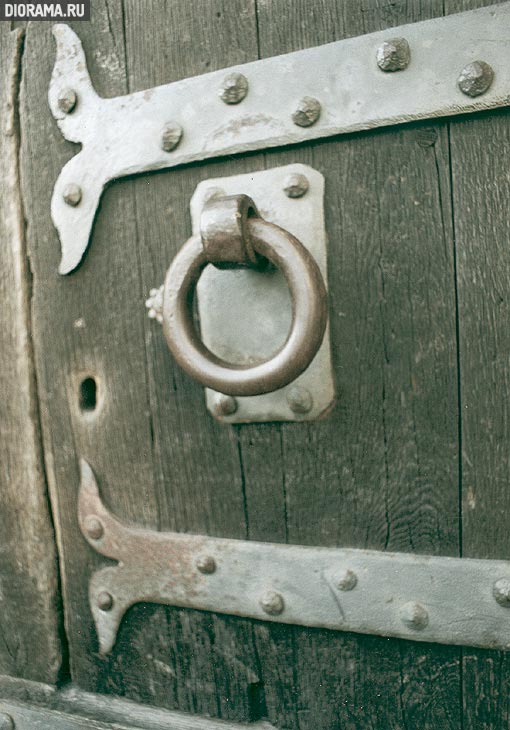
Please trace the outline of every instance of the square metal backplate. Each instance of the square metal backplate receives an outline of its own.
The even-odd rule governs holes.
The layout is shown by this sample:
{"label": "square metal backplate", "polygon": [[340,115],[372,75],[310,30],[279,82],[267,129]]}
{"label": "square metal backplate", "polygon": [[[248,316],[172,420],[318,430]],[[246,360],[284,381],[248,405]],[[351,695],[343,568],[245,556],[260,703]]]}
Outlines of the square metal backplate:
{"label": "square metal backplate", "polygon": [[[292,313],[290,295],[283,275],[277,270],[262,272],[247,269],[219,270],[210,264],[203,273],[197,288],[198,309],[202,339],[208,348],[220,358],[236,364],[251,364],[265,360],[277,352],[283,344],[291,327]],[[199,234],[200,216],[204,203],[215,195],[246,194],[253,199],[262,218],[278,225],[292,233],[313,254],[327,285],[327,260],[323,202],[324,194],[324,177],[317,171],[301,163],[230,177],[205,180],[197,186],[190,204],[193,234]],[[335,397],[328,323],[321,348],[307,370],[292,383],[277,391],[265,395],[235,398],[236,411],[226,416],[220,407],[221,394],[206,388],[207,407],[217,419],[227,423],[282,421],[310,421],[324,416],[333,405]],[[294,175],[305,176],[309,189],[300,197],[289,197],[286,191]]]}

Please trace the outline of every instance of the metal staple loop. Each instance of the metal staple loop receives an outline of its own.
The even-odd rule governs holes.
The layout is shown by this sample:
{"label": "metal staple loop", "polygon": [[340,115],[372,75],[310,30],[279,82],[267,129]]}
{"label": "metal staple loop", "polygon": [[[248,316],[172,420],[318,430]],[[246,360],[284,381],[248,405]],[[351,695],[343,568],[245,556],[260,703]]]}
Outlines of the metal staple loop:
{"label": "metal staple loop", "polygon": [[200,231],[202,243],[206,256],[206,260],[219,268],[235,268],[239,266],[253,266],[257,265],[258,258],[253,246],[247,221],[251,217],[259,217],[254,201],[245,194],[230,196],[214,197],[205,204],[202,213],[200,223]]}

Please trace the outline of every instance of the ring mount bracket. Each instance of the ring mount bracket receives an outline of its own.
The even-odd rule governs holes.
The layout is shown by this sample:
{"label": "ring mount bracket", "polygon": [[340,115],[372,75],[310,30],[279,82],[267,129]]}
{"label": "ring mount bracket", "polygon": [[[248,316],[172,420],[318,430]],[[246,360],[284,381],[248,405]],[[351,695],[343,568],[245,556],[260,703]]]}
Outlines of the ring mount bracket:
{"label": "ring mount bracket", "polygon": [[[220,358],[238,365],[254,364],[271,357],[282,345],[291,327],[292,313],[289,290],[282,274],[274,269],[259,271],[251,269],[222,270],[209,265],[204,271],[197,286],[198,309],[202,339],[207,348]],[[202,213],[206,202],[210,203],[213,198],[235,195],[241,192],[253,200],[262,217],[286,230],[299,239],[312,255],[318,265],[325,283],[327,279],[326,237],[324,219],[324,178],[319,172],[306,165],[292,164],[287,166],[230,177],[211,179],[201,182],[196,189],[190,204],[193,233],[199,235],[203,224]],[[206,388],[206,401],[208,409],[218,421],[232,424],[275,421],[308,421],[318,419],[333,406],[335,395],[332,368],[329,329],[327,324],[322,345],[309,367],[288,386],[264,395],[228,398],[211,389]]]}

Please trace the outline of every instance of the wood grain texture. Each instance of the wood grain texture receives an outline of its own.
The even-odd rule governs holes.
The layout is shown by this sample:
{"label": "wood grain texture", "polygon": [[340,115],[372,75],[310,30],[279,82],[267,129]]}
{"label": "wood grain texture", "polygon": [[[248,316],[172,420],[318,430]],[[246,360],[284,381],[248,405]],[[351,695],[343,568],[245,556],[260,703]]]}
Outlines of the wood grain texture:
{"label": "wood grain texture", "polygon": [[0,395],[0,672],[51,683],[58,679],[62,660],[60,603],[57,574],[56,546],[49,512],[41,449],[41,439],[32,350],[30,340],[30,282],[29,263],[26,256],[23,210],[19,186],[19,130],[18,119],[19,77],[23,52],[23,31],[11,31],[9,23],[2,23],[0,29]]}
{"label": "wood grain texture", "polygon": [[[446,122],[345,137],[266,156],[268,166],[301,160],[319,169],[326,177],[326,224],[330,243],[328,253],[332,342],[338,393],[338,407],[324,423],[274,426],[280,446],[272,480],[285,506],[285,535],[288,542],[363,547],[457,555],[459,500],[454,275],[449,179],[449,158]],[[459,650],[295,628],[258,646],[267,687],[271,687],[270,718],[278,726],[337,728],[458,728],[460,724]],[[258,3],[260,49],[262,57],[442,14],[442,3],[319,2],[314,4],[279,1]],[[262,468],[263,455],[246,447],[242,460],[254,479],[246,484],[247,495],[256,494],[258,469]],[[279,654],[292,656],[293,672],[279,675],[271,656]],[[248,499],[249,517],[259,511]],[[288,647],[290,632],[293,636],[291,652]]]}
{"label": "wood grain texture", "polygon": [[[510,332],[508,325],[510,314],[510,269],[508,203],[510,192],[507,161],[510,148],[510,118],[508,109],[451,121],[452,179],[458,282],[462,454],[462,554],[466,557],[506,559],[510,557],[510,539],[507,522],[510,505],[510,461],[507,446],[510,436],[510,408],[508,394],[510,383]],[[464,730],[495,730],[509,726],[510,658],[506,652],[465,649],[463,664]],[[446,9],[450,14],[490,4],[479,0],[447,0]]]}
{"label": "wood grain texture", "polygon": [[[151,527],[242,538],[457,555],[504,557],[509,538],[505,523],[509,461],[506,453],[508,358],[506,285],[510,262],[506,251],[508,183],[505,152],[510,144],[506,112],[351,135],[275,152],[231,158],[116,183],[105,194],[85,264],[70,278],[57,277],[58,241],[48,216],[50,194],[60,166],[71,153],[48,113],[46,95],[54,48],[46,24],[29,26],[25,53],[22,108],[23,176],[29,251],[33,268],[33,326],[49,485],[58,523],[73,677],[84,689],[122,695],[151,704],[240,721],[268,718],[277,728],[343,730],[498,728],[509,725],[507,658],[496,652],[466,651],[462,666],[460,649],[266,624],[196,612],[141,605],[130,610],[111,658],[99,659],[86,596],[88,576],[100,562],[81,538],[76,521],[77,456],[84,455],[94,467],[109,505],[119,516]],[[173,255],[190,234],[189,200],[199,180],[301,161],[325,174],[332,346],[339,398],[334,412],[321,423],[220,427],[206,412],[202,389],[177,370],[157,325],[146,320],[143,303],[150,288],[160,284]],[[134,0],[95,1],[93,24],[78,24],[96,86],[105,96],[136,90],[222,67],[443,14],[443,3],[330,0],[205,0],[138,3]],[[98,382],[98,407],[85,413],[79,407],[79,384],[86,375]],[[456,284],[458,288],[463,454],[460,473]],[[447,0],[447,13],[487,3]],[[462,525],[459,521],[459,476],[463,477]]]}
{"label": "wood grain texture", "polygon": [[[89,722],[106,722],[110,730],[118,730],[136,727],[139,730],[276,730],[266,722],[243,724],[229,722],[172,711],[153,708],[127,700],[82,691],[71,684],[67,684],[61,688],[40,683],[0,675],[0,702],[28,705],[36,711],[42,708],[65,713],[67,717],[87,718]],[[53,724],[49,723],[44,728],[53,728]]]}
{"label": "wood grain texture", "polygon": [[[22,177],[27,223],[27,243],[33,269],[33,331],[48,480],[52,502],[56,515],[72,673],[84,686],[121,693],[125,661],[121,652],[105,662],[97,660],[96,636],[88,606],[88,577],[99,561],[80,535],[77,518],[78,457],[86,457],[98,475],[107,500],[126,518],[157,528],[159,523],[152,481],[150,415],[144,358],[140,283],[132,194],[120,186],[106,191],[94,232],[94,243],[82,268],[70,278],[58,276],[59,242],[49,214],[51,192],[62,164],[74,153],[74,147],[64,141],[48,109],[47,90],[55,53],[50,24],[38,22],[28,25],[25,48],[21,114],[22,136]],[[78,23],[76,28],[88,53],[89,66],[98,92],[108,96],[126,91],[121,3],[94,2],[93,23]],[[80,387],[85,378],[94,378],[97,386],[96,408],[82,409]],[[130,661],[141,663],[135,644],[130,649]],[[151,665],[144,667],[147,682],[151,681]],[[147,647],[155,640],[148,628]],[[127,631],[133,617],[127,616]]]}
{"label": "wood grain texture", "polygon": [[[240,538],[247,537],[244,488],[237,433],[214,422],[205,409],[203,389],[185,376],[171,359],[158,323],[145,319],[145,342],[154,444],[152,460],[162,528]],[[171,2],[165,13],[157,0],[142,5],[135,0],[125,0],[125,10],[129,89],[134,91],[257,58],[255,9],[252,0],[202,0],[193,3]],[[161,679],[170,688],[164,699],[165,706],[239,721],[256,720],[260,716],[259,669],[251,622],[196,612],[167,609],[167,635],[158,657]],[[190,167],[135,180],[131,184],[134,189],[142,281],[145,292],[160,284],[174,255],[191,234],[189,202],[197,183],[206,178],[245,172],[261,166],[261,162],[240,158]],[[144,682],[143,676],[133,676],[133,689]]]}

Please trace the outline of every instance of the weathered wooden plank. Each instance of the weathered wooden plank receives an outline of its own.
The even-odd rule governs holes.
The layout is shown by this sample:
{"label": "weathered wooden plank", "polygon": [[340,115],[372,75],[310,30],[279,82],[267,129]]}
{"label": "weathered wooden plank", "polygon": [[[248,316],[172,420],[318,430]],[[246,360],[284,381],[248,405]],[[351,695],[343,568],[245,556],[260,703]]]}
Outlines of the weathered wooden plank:
{"label": "weathered wooden plank", "polygon": [[[165,632],[149,620],[146,627],[137,617],[146,617],[145,607],[138,607],[126,618],[125,631],[129,634],[131,624],[142,627],[126,658],[125,644],[106,661],[97,656],[97,641],[88,605],[88,578],[98,561],[82,539],[77,522],[78,457],[82,454],[93,465],[108,499],[125,517],[158,528],[158,507],[153,486],[151,424],[143,347],[142,296],[136,240],[134,201],[129,186],[116,186],[107,192],[94,233],[95,244],[83,267],[70,278],[58,276],[59,243],[49,215],[52,188],[62,165],[74,149],[64,141],[48,109],[47,92],[55,51],[50,24],[38,22],[28,25],[24,56],[21,116],[22,142],[22,176],[27,224],[27,243],[33,271],[33,332],[49,488],[55,514],[61,553],[63,589],[73,678],[88,689],[123,694],[125,677],[133,666],[142,667],[149,687],[154,673],[146,656]],[[94,1],[92,22],[75,24],[88,54],[89,66],[99,93],[108,96],[127,91],[121,2]]]}
{"label": "weathered wooden plank", "polygon": [[[266,156],[268,166],[300,160],[318,168],[326,176],[326,219],[329,241],[329,273],[331,332],[338,391],[338,406],[322,424],[273,426],[263,433],[268,446],[272,441],[271,504],[285,515],[283,532],[288,542],[366,547],[457,555],[458,551],[458,455],[454,275],[449,179],[449,155],[446,123],[438,123],[349,137]],[[276,725],[290,727],[394,728],[407,726],[457,728],[460,723],[459,650],[301,629],[281,633],[266,627],[257,631],[269,719]],[[267,56],[442,14],[442,3],[319,2],[315,3],[278,1],[258,4],[260,55]],[[263,452],[250,445],[258,429],[249,426],[241,435],[249,519],[258,539],[272,539],[263,526],[264,504],[257,501],[258,473],[268,474]],[[293,667],[292,673],[274,659],[281,654]]]}
{"label": "weathered wooden plank", "polygon": [[[62,688],[0,675],[0,711],[3,701],[9,706],[23,705],[30,708],[34,713],[50,710],[65,714],[68,721],[65,730],[70,730],[73,718],[77,718],[79,722],[89,722],[89,728],[93,722],[105,722],[111,730],[120,730],[126,726],[140,730],[275,730],[266,722],[240,724],[191,715],[184,713],[153,708],[127,700],[85,692],[69,683]],[[54,727],[49,718],[43,728]]]}
{"label": "weathered wooden plank", "polygon": [[[447,124],[421,125],[319,143],[294,150],[202,165],[117,184],[107,193],[87,261],[75,277],[57,279],[58,244],[48,216],[51,187],[68,148],[57,133],[45,104],[53,48],[45,24],[29,28],[24,78],[23,165],[30,253],[34,270],[34,330],[50,488],[59,523],[74,677],[86,688],[123,694],[143,701],[240,720],[266,716],[281,727],[337,727],[459,727],[459,650],[283,627],[252,626],[250,622],[146,606],[134,608],[124,625],[114,655],[108,660],[98,659],[86,598],[87,579],[95,561],[78,534],[75,516],[76,455],[89,458],[116,513],[151,526],[237,537],[458,554],[458,453],[454,275]],[[326,174],[332,330],[339,395],[338,407],[323,424],[220,428],[206,415],[201,388],[182,375],[171,361],[158,328],[144,320],[143,301],[149,288],[159,283],[171,257],[189,233],[188,201],[198,180],[300,160],[312,164]],[[493,163],[498,150],[506,148],[505,112],[474,121],[456,122],[452,129],[455,214],[458,251],[463,404],[476,402],[464,415],[465,459],[464,554],[501,557],[507,540],[503,522],[507,458],[500,452],[507,421],[502,389],[507,381],[504,283],[505,279],[504,162]],[[89,54],[95,83],[106,94],[120,93],[257,57],[252,2],[155,3],[151,8],[126,0],[126,38],[123,33],[120,3],[96,3],[93,25],[77,27]],[[314,3],[274,1],[257,7],[262,57],[442,13],[441,3]],[[473,652],[466,658],[464,696],[467,727],[499,727],[507,723],[505,658],[490,652]],[[98,383],[98,406],[89,410],[91,392],[79,393],[82,377],[93,376]],[[480,536],[489,526],[495,536]]]}
{"label": "weathered wooden plank", "polygon": [[[153,460],[162,528],[242,538],[247,534],[242,475],[236,430],[217,425],[206,411],[203,390],[180,371],[170,356],[159,325],[146,319],[146,351],[154,440]],[[165,8],[157,1],[141,4],[135,0],[125,0],[125,7],[129,89],[133,91],[257,58],[256,19],[252,0],[200,0],[191,4],[175,1]],[[163,700],[164,706],[236,720],[256,720],[260,714],[259,667],[253,644],[251,622],[187,611],[167,609],[169,631],[158,655],[160,671],[172,675],[173,689]],[[232,174],[259,168],[263,158],[247,160],[239,159],[194,166],[132,181],[135,197],[142,280],[145,292],[160,284],[174,255],[191,233],[189,202],[197,183],[205,178]],[[130,693],[145,684],[145,676],[141,673],[130,678]]]}
{"label": "weathered wooden plank", "polygon": [[25,232],[19,182],[19,135],[18,116],[19,84],[24,37],[21,30],[11,31],[10,24],[2,23],[0,29],[0,395],[0,672],[46,682],[54,682],[58,679],[62,661],[61,631],[56,546],[49,512],[41,447],[41,439],[30,332],[30,272],[25,247]]}
{"label": "weathered wooden plank", "polygon": [[[510,435],[510,409],[508,400],[510,337],[508,325],[510,312],[509,282],[510,270],[508,205],[510,187],[506,152],[510,147],[509,117],[508,110],[451,121],[452,179],[458,289],[462,456],[462,553],[465,557],[508,558],[510,554],[510,538],[507,525],[507,516],[510,509],[510,461],[507,446]],[[510,721],[508,698],[510,682],[510,659],[505,652],[464,650],[463,678],[464,729],[485,730],[507,727]],[[482,0],[447,0],[446,11],[451,13],[491,4]]]}

